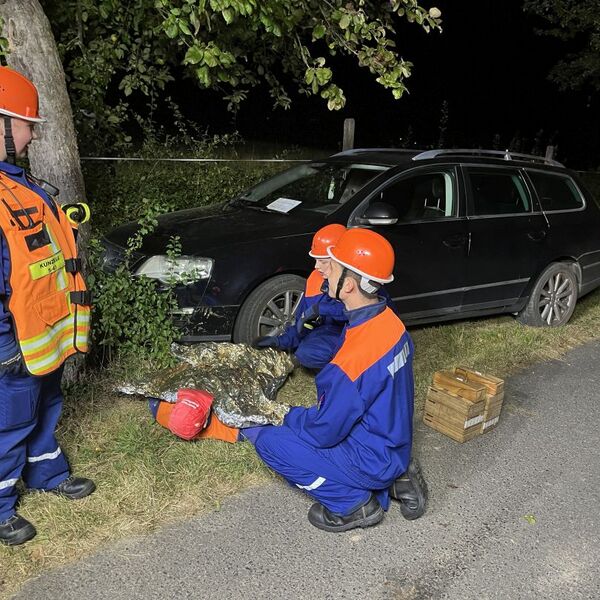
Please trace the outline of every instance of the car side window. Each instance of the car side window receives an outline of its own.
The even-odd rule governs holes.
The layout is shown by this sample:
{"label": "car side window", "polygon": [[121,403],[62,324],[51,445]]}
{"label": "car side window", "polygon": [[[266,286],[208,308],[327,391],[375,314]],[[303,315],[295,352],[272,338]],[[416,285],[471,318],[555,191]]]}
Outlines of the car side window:
{"label": "car side window", "polygon": [[487,170],[473,169],[466,169],[466,175],[470,190],[470,214],[476,216],[486,216],[525,213],[531,212],[531,201],[525,184],[519,172],[514,170],[491,169]]}
{"label": "car side window", "polygon": [[432,220],[456,216],[456,209],[455,176],[453,171],[441,171],[410,176],[396,181],[382,190],[374,201],[387,203],[398,211],[399,221]]}
{"label": "car side window", "polygon": [[562,175],[546,173],[538,171],[531,171],[529,173],[539,197],[543,210],[547,212],[554,211],[579,209],[583,207],[583,199],[577,188],[571,178]]}

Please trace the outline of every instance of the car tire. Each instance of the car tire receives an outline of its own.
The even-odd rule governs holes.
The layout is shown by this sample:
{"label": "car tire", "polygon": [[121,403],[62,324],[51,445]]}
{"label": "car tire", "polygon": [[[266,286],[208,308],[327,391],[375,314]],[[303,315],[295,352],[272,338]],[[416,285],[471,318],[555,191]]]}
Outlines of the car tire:
{"label": "car tire", "polygon": [[250,343],[258,337],[269,335],[278,335],[283,332],[286,326],[294,321],[296,310],[304,292],[306,280],[298,275],[287,274],[274,277],[261,284],[247,297],[238,314],[234,328],[233,341],[237,343]]}
{"label": "car tire", "polygon": [[578,284],[576,272],[570,263],[560,262],[549,265],[541,274],[532,290],[526,306],[517,316],[518,321],[526,325],[539,327],[546,326],[556,327],[566,324],[572,316],[578,297]]}

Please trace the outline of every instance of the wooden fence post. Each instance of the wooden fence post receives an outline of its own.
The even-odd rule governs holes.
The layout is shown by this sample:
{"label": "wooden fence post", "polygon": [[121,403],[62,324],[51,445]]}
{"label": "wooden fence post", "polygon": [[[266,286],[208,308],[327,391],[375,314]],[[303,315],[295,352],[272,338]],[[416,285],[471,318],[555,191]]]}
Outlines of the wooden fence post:
{"label": "wooden fence post", "polygon": [[354,148],[355,121],[354,118],[346,118],[344,121],[343,131],[343,135],[342,152]]}

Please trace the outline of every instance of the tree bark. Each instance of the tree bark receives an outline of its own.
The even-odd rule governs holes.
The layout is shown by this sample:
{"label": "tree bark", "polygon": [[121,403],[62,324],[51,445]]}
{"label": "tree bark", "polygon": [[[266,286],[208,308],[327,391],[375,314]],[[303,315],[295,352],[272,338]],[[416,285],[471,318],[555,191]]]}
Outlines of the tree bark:
{"label": "tree bark", "polygon": [[[35,126],[38,138],[29,147],[29,159],[32,174],[49,182],[60,189],[59,200],[61,204],[85,201],[85,191],[71,106],[66,86],[65,76],[51,28],[48,20],[38,0],[0,0],[0,15],[4,22],[3,36],[9,40],[8,65],[30,78],[37,87],[40,97],[40,114],[49,121]],[[80,255],[86,264],[84,253],[89,232],[85,225],[79,229],[78,243]],[[71,366],[68,375],[69,380],[73,378],[74,371]]]}
{"label": "tree bark", "polygon": [[67,91],[64,72],[49,22],[38,0],[0,0],[0,15],[5,19],[4,35],[10,42],[9,66],[29,77],[37,87],[40,95],[40,113],[49,121],[36,127],[39,138],[31,144],[29,154],[32,174],[47,180],[61,190],[60,198],[61,204],[82,201],[85,194],[70,100]]}

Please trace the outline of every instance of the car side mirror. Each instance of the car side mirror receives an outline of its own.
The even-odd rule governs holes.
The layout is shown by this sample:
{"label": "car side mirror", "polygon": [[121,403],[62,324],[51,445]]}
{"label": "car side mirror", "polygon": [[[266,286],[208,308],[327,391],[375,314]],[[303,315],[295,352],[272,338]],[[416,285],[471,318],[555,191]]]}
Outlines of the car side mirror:
{"label": "car side mirror", "polygon": [[384,202],[373,202],[367,209],[362,216],[357,218],[358,225],[392,225],[397,223],[399,218],[398,213],[394,207]]}

